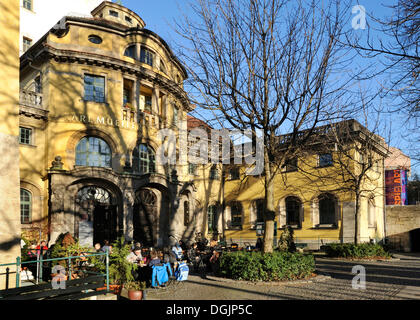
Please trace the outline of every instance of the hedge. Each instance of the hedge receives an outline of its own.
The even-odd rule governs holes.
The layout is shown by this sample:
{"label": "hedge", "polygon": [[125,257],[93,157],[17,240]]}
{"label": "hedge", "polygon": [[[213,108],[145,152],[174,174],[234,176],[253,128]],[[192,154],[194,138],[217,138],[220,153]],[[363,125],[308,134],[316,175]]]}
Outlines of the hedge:
{"label": "hedge", "polygon": [[391,256],[389,252],[385,250],[383,246],[379,244],[364,243],[360,244],[354,244],[350,243],[340,244],[329,244],[325,246],[325,250],[328,256],[332,257],[353,258],[390,258]]}
{"label": "hedge", "polygon": [[305,278],[311,276],[315,270],[315,261],[313,256],[299,253],[279,252],[268,253],[254,252],[245,252],[240,251],[236,252],[227,252],[222,254],[220,258],[220,274],[225,277],[237,280],[258,281],[274,281],[293,280]]}

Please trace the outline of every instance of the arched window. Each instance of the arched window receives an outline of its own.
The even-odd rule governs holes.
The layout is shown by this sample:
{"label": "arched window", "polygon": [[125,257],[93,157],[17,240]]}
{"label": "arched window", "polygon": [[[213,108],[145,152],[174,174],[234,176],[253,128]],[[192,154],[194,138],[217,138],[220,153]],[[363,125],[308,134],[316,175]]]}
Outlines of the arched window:
{"label": "arched window", "polygon": [[131,58],[136,59],[136,45],[129,45],[131,46],[127,47],[124,53],[124,56],[130,57]]}
{"label": "arched window", "polygon": [[97,137],[85,137],[80,140],[76,147],[76,165],[79,166],[105,167],[111,167],[111,150],[107,143],[103,140]]}
{"label": "arched window", "polygon": [[145,144],[141,144],[134,150],[133,155],[133,167],[136,172],[143,173],[143,174],[152,173],[156,172],[155,167],[155,154],[152,148],[151,148]]}
{"label": "arched window", "polygon": [[154,53],[150,50],[144,47],[141,47],[140,54],[140,62],[146,63],[147,64],[153,67]]}
{"label": "arched window", "polygon": [[300,226],[301,222],[300,214],[301,208],[302,205],[300,200],[296,197],[290,196],[285,199],[286,213],[286,223],[287,225]]}
{"label": "arched window", "polygon": [[336,223],[336,215],[337,203],[336,199],[333,195],[329,194],[323,194],[318,197],[319,205],[319,222],[321,225],[326,224],[330,224],[335,225]]}
{"label": "arched window", "polygon": [[32,201],[32,196],[30,192],[25,189],[21,188],[20,191],[20,207],[21,223],[24,224],[31,223],[31,219]]}

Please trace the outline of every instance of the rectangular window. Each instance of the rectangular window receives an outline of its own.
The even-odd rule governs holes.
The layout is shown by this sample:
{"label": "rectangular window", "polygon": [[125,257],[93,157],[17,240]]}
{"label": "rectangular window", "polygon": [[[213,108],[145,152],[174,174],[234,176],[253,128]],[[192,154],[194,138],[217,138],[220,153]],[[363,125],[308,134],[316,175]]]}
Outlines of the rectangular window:
{"label": "rectangular window", "polygon": [[33,6],[32,4],[32,0],[23,0],[23,6],[25,9],[32,10]]}
{"label": "rectangular window", "polygon": [[209,179],[212,180],[217,180],[219,179],[218,170],[216,167],[212,167],[210,170],[210,172]]}
{"label": "rectangular window", "polygon": [[143,47],[142,46],[140,53],[140,61],[149,65],[153,67],[154,54],[149,50]]}
{"label": "rectangular window", "polygon": [[325,167],[332,166],[333,164],[332,158],[332,154],[330,153],[326,153],[328,154],[321,154],[318,156],[319,158],[318,166],[321,167]]}
{"label": "rectangular window", "polygon": [[291,158],[286,160],[284,165],[283,166],[284,171],[287,172],[293,172],[298,170],[298,162],[297,158]]}
{"label": "rectangular window", "polygon": [[32,40],[28,38],[24,37],[23,40],[23,51],[25,52],[30,48],[32,44]]}
{"label": "rectangular window", "polygon": [[133,93],[134,81],[130,80],[124,79],[123,96],[123,105],[125,106],[128,104],[132,104],[133,100]]}
{"label": "rectangular window", "polygon": [[213,206],[208,207],[208,230],[209,232],[213,232],[217,231],[217,208],[215,205],[211,205]]}
{"label": "rectangular window", "polygon": [[20,129],[19,142],[22,144],[31,145],[32,143],[32,129],[28,128],[20,127]]}
{"label": "rectangular window", "polygon": [[110,16],[117,17],[118,19],[119,15],[118,12],[114,11],[115,10],[110,10],[109,13]]}
{"label": "rectangular window", "polygon": [[145,111],[150,112],[152,111],[152,97],[148,95],[143,95],[141,94],[140,96],[139,107],[141,111]]}
{"label": "rectangular window", "polygon": [[232,180],[236,180],[240,179],[240,176],[239,169],[240,168],[237,167],[229,169],[229,179]]}
{"label": "rectangular window", "polygon": [[236,204],[231,205],[231,226],[234,227],[238,227],[242,226],[242,212],[241,205],[238,203],[234,203]]}
{"label": "rectangular window", "polygon": [[178,110],[175,106],[173,109],[174,114],[173,112],[173,125],[176,126],[178,125]]}
{"label": "rectangular window", "polygon": [[85,75],[84,80],[84,89],[85,91],[84,96],[84,100],[88,101],[92,101],[102,103],[106,102],[105,101],[105,78],[101,76],[89,75]]}
{"label": "rectangular window", "polygon": [[189,175],[197,175],[197,164],[189,163],[188,166],[188,171]]}
{"label": "rectangular window", "polygon": [[256,202],[257,219],[256,222],[262,222],[264,221],[264,217],[265,207],[264,200],[262,199],[258,199]]}
{"label": "rectangular window", "polygon": [[36,77],[34,81],[35,91],[37,93],[42,93],[42,89],[41,78],[39,75],[38,77]]}

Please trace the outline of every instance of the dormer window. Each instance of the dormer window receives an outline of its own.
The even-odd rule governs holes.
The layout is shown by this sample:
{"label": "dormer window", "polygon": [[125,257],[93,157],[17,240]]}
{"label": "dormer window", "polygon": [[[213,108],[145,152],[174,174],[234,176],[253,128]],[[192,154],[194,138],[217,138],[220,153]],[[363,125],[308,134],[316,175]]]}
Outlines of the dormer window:
{"label": "dormer window", "polygon": [[117,17],[118,19],[119,15],[118,12],[113,10],[110,10],[109,13],[110,16]]}
{"label": "dormer window", "polygon": [[125,16],[126,23],[127,22],[130,24],[134,23],[132,22],[132,18],[131,18],[127,16]]}

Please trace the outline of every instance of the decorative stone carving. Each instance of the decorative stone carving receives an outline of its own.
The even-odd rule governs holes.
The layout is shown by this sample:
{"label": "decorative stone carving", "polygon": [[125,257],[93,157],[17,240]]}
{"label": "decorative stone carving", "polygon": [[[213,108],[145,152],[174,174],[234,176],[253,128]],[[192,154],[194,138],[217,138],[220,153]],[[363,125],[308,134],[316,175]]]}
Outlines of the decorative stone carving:
{"label": "decorative stone carving", "polygon": [[52,167],[49,169],[54,170],[63,170],[63,165],[64,165],[62,161],[60,160],[62,160],[61,156],[56,156],[54,161],[52,161]]}

